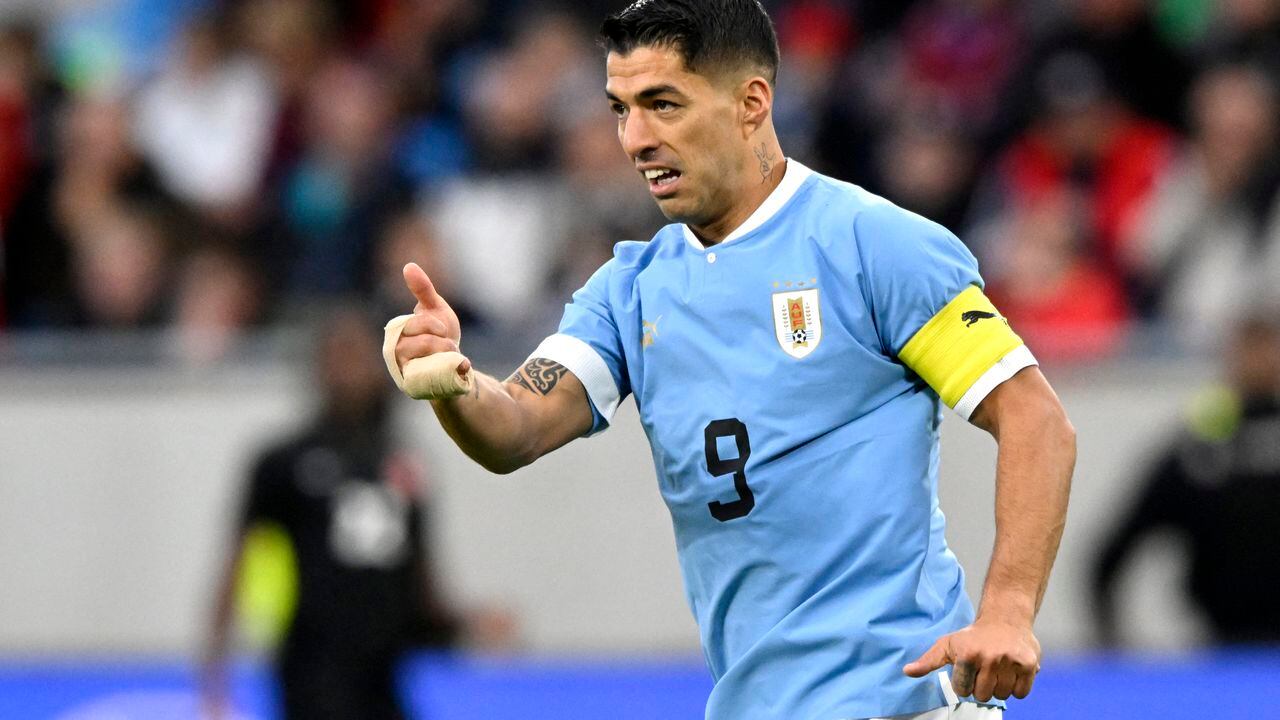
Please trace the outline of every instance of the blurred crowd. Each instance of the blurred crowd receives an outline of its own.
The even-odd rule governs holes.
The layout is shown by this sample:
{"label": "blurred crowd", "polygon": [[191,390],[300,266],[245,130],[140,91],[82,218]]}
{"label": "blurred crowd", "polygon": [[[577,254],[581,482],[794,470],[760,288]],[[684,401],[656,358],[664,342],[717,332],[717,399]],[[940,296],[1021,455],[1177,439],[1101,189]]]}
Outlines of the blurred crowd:
{"label": "blurred crowd", "polygon": [[[7,0],[0,9],[0,331],[73,328],[144,328],[170,331],[185,358],[210,361],[231,350],[246,330],[291,323],[319,301],[357,295],[397,315],[412,303],[400,280],[400,266],[411,258],[426,267],[469,331],[515,338],[552,328],[567,297],[625,239],[648,239],[664,222],[623,153],[603,93],[603,58],[593,39],[600,20],[626,0],[84,0],[55,3]],[[1243,310],[1275,299],[1280,282],[1280,0],[776,0],[766,3],[778,27],[783,56],[775,113],[785,151],[813,168],[866,187],[952,228],[981,260],[991,296],[1041,356],[1065,362],[1102,358],[1123,349],[1134,327],[1154,326],[1176,348],[1216,349]]]}

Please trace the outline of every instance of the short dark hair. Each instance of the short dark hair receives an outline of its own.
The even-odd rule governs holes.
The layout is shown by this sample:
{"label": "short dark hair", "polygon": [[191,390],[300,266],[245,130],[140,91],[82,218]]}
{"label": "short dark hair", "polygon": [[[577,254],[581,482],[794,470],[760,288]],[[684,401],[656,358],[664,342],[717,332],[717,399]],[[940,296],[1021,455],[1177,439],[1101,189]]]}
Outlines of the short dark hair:
{"label": "short dark hair", "polygon": [[627,55],[638,47],[649,46],[670,47],[680,54],[687,69],[693,71],[736,69],[749,66],[763,70],[771,83],[776,82],[780,54],[777,37],[772,21],[758,0],[638,0],[625,9],[606,18],[600,30],[600,41],[606,51]]}

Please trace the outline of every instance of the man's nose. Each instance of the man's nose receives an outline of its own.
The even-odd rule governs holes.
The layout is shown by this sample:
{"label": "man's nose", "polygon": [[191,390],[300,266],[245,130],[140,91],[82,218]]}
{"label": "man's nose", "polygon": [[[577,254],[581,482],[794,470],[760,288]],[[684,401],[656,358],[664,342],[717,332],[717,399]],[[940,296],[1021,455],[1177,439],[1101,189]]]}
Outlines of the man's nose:
{"label": "man's nose", "polygon": [[632,160],[643,160],[658,148],[659,143],[651,123],[643,112],[628,114],[619,131],[621,142],[624,150]]}

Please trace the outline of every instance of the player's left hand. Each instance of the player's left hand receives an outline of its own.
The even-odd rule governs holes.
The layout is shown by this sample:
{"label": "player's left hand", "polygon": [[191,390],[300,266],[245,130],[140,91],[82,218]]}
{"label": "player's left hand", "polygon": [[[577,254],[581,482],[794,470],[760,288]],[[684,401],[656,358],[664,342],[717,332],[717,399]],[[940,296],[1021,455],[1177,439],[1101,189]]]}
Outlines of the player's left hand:
{"label": "player's left hand", "polygon": [[953,665],[952,686],[958,696],[973,696],[977,701],[988,702],[994,697],[1004,700],[1011,696],[1021,699],[1030,693],[1035,677],[1040,668],[1041,652],[1040,644],[1029,626],[980,618],[970,626],[942,637],[924,654],[903,668],[907,676],[919,678],[949,664]]}

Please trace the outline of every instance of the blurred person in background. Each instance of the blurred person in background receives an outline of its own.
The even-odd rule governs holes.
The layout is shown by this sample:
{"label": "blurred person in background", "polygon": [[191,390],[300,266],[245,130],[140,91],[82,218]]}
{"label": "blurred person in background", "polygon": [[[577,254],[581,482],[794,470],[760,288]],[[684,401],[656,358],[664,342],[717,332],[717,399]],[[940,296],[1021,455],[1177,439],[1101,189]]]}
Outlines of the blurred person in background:
{"label": "blurred person in background", "polygon": [[[595,98],[586,21],[604,2],[540,5],[522,0],[387,0],[374,4],[335,0],[192,0],[173,6],[149,1],[112,9],[50,13],[51,26],[0,33],[0,87],[0,152],[14,159],[0,163],[0,241],[6,245],[5,294],[10,324],[20,328],[86,324],[70,289],[72,229],[82,236],[88,209],[111,197],[161,199],[201,222],[231,229],[241,256],[267,278],[260,316],[280,323],[308,299],[369,290],[374,237],[410,197],[434,217],[442,251],[453,259],[457,288],[479,312],[526,328],[558,307],[547,288],[571,287],[610,237],[644,237],[652,228],[637,204],[619,202],[605,224],[566,223],[567,209],[623,198],[601,172],[602,143],[580,111]],[[795,155],[954,228],[970,220],[1009,219],[989,197],[1010,197],[1028,175],[973,200],[974,177],[1010,176],[989,160],[1022,156],[1032,135],[1056,147],[1026,163],[1052,183],[1095,189],[1096,226],[1084,230],[1079,256],[1125,279],[1112,245],[1128,239],[1150,175],[1159,176],[1159,134],[1134,132],[1144,115],[1163,117],[1149,96],[1180,95],[1179,53],[1153,30],[1156,14],[1142,0],[1076,0],[1051,13],[1047,5],[1003,0],[926,0],[889,4],[820,0],[776,1],[780,41],[791,60],[781,68],[777,128]],[[1078,115],[1075,130],[1039,111],[1031,132],[1019,135],[1027,114],[1013,109],[1042,96],[1040,79],[1063,52],[1079,52],[1113,92]],[[1273,32],[1276,0],[1232,0],[1222,6],[1213,45],[1262,47]],[[53,115],[81,122],[96,112],[100,138],[68,153],[50,139]],[[981,232],[966,234],[998,284],[1002,251],[986,253]],[[171,278],[199,244],[180,239],[165,271]],[[500,198],[512,200],[505,216],[476,212]],[[122,139],[103,134],[111,113],[126,132]],[[1123,122],[1099,120],[1102,105],[1123,111]],[[71,91],[63,100],[46,85],[54,75]],[[1070,140],[1113,137],[1102,151]],[[1004,136],[1017,139],[1010,148],[991,144]],[[1037,23],[1046,33],[1038,43],[1030,33]],[[60,186],[64,210],[49,200]]]}
{"label": "blurred person in background", "polygon": [[474,46],[484,3],[467,0],[394,0],[382,13],[380,30],[369,52],[375,63],[395,88],[401,115],[396,142],[396,158],[399,169],[419,187],[430,188],[454,179],[470,169],[472,164],[471,148],[458,112],[462,103],[457,77],[464,74],[460,69],[475,53]]}
{"label": "blurred person in background", "polygon": [[1273,78],[1280,75],[1280,0],[1223,0],[1215,4],[1218,22],[1208,44],[1207,55],[1210,62],[1222,63],[1227,62],[1257,64],[1263,72]]}
{"label": "blurred person in background", "polygon": [[191,251],[182,261],[178,269],[170,320],[177,358],[192,364],[208,364],[229,356],[243,336],[262,315],[263,287],[262,279],[252,265],[231,247],[210,243]]}
{"label": "blurred person in background", "polygon": [[447,106],[449,102],[445,97],[451,61],[469,42],[476,42],[480,22],[484,17],[485,3],[474,0],[391,0],[382,4],[376,36],[370,41],[372,53],[402,82],[413,87],[407,90],[413,95],[408,104],[414,110]]}
{"label": "blurred person in background", "polygon": [[1280,614],[1276,610],[1276,592],[1280,585],[1280,566],[1274,551],[1280,544],[1280,312],[1270,306],[1257,309],[1236,322],[1224,359],[1227,386],[1203,396],[1186,426],[1170,441],[1146,475],[1139,492],[1101,546],[1092,573],[1092,588],[1099,638],[1107,646],[1123,644],[1124,638],[1116,589],[1131,555],[1150,534],[1169,530],[1186,542],[1189,569],[1185,588],[1192,602],[1202,611],[1216,642],[1228,644],[1280,644]]}
{"label": "blurred person in background", "polygon": [[1209,69],[1197,81],[1191,100],[1192,136],[1181,149],[1168,174],[1161,178],[1147,208],[1123,245],[1126,263],[1136,280],[1142,304],[1148,315],[1166,320],[1172,333],[1184,342],[1200,348],[1220,346],[1235,320],[1260,298],[1277,297],[1276,286],[1280,278],[1280,127],[1276,80],[1254,65],[1232,64]]}
{"label": "blurred person in background", "polygon": [[974,175],[976,171],[978,149],[965,133],[958,128],[936,116],[921,115],[902,117],[883,140],[876,158],[876,170],[883,184],[885,196],[905,208],[950,228],[960,228],[966,222],[971,204]]}
{"label": "blurred person in background", "polygon": [[[573,208],[563,247],[559,248],[558,261],[548,272],[547,293],[556,297],[566,297],[583,284],[612,254],[613,245],[621,238],[626,239],[649,237],[666,222],[653,202],[634,191],[634,169],[618,151],[616,132],[608,112],[593,103],[593,110],[584,111],[561,126],[557,157],[557,168],[564,178],[568,206]],[[548,321],[558,320],[559,308],[549,306]]]}
{"label": "blurred person in background", "polygon": [[32,111],[31,92],[35,74],[33,52],[33,35],[28,28],[0,26],[0,229],[16,201],[34,162],[34,144],[32,134]]}
{"label": "blurred person in background", "polygon": [[[130,112],[126,102],[110,95],[91,93],[72,97],[59,109],[56,147],[28,179],[4,228],[4,265],[8,270],[5,291],[11,325],[22,328],[92,326],[103,318],[92,305],[96,300],[88,295],[113,290],[76,284],[98,270],[80,265],[103,253],[98,237],[111,235],[104,242],[121,239],[120,233],[110,234],[141,209],[154,218],[168,213],[174,206],[150,165],[138,154],[130,135]],[[149,257],[166,243],[149,241],[130,245]],[[139,273],[164,272],[168,268],[139,268]]]}
{"label": "blurred person in background", "polygon": [[[933,0],[904,5],[901,24],[880,30],[879,36],[855,25],[855,53],[842,64],[831,85],[826,109],[806,110],[823,116],[815,147],[818,165],[838,176],[856,177],[860,185],[956,230],[966,221],[974,177],[991,148],[986,147],[997,119],[1007,115],[1007,104],[1000,101],[1011,76],[1030,44],[1026,10],[1021,4],[998,0]],[[858,19],[865,22],[868,14],[862,8]]]}
{"label": "blurred person in background", "polygon": [[562,175],[525,173],[511,176],[468,177],[443,186],[425,198],[423,212],[432,217],[443,252],[449,259],[460,300],[507,330],[522,327],[551,305],[548,291],[549,281],[565,251],[563,243],[573,224],[573,195],[566,186]]}
{"label": "blurred person in background", "polygon": [[[403,304],[404,283],[402,271],[404,257],[414,257],[439,269],[439,286],[455,290],[457,285],[451,259],[445,254],[432,218],[421,213],[418,209],[410,207],[395,214],[382,226],[377,242],[373,267],[371,304],[380,317],[396,310]],[[454,308],[460,319],[464,318],[482,328],[490,321],[461,298]]]}
{"label": "blurred person in background", "polygon": [[1031,50],[1021,70],[1011,83],[1002,106],[1002,124],[1015,134],[1036,112],[1037,86],[1046,70],[1065,54],[1084,56],[1099,69],[1103,81],[1135,115],[1172,127],[1181,127],[1186,94],[1191,78],[1191,64],[1183,52],[1159,27],[1153,0],[1069,0],[1064,3],[1048,3],[1064,10]]}
{"label": "blurred person in background", "polygon": [[262,62],[276,96],[278,105],[275,124],[271,129],[271,146],[266,162],[264,181],[270,192],[278,192],[278,186],[303,154],[308,141],[307,134],[308,98],[312,80],[335,52],[338,32],[331,9],[320,0],[240,0],[231,4],[229,12],[236,34],[248,54]]}
{"label": "blurred person in background", "polygon": [[1092,259],[1115,282],[1125,282],[1124,245],[1158,181],[1165,174],[1174,154],[1176,136],[1169,128],[1134,114],[1109,86],[1103,68],[1087,54],[1073,51],[1059,54],[1044,65],[1037,79],[1038,111],[1031,127],[1002,152],[973,201],[976,224],[970,241],[993,287],[1007,281],[1020,237],[1003,231],[1011,218],[1056,196],[1072,197],[1084,222],[1078,224],[1079,253]]}
{"label": "blurred person in background", "polygon": [[489,647],[511,643],[514,624],[505,613],[485,611],[464,618],[446,605],[429,550],[428,491],[422,471],[411,455],[396,444],[391,425],[390,398],[369,313],[352,305],[327,313],[316,353],[316,384],[321,406],[311,424],[298,435],[262,453],[249,476],[231,544],[217,588],[215,611],[205,659],[206,706],[219,713],[229,710],[224,678],[232,637],[234,601],[247,538],[255,527],[268,522],[288,536],[296,569],[296,606],[276,659],[285,719],[294,720],[397,720],[409,717],[396,686],[396,666],[405,653],[418,646],[452,647],[466,639]]}
{"label": "blurred person in background", "polygon": [[259,231],[261,259],[280,281],[280,299],[290,308],[302,307],[307,300],[367,290],[375,236],[381,224],[412,199],[415,189],[392,163],[392,131],[395,119],[395,100],[391,88],[372,67],[347,57],[336,57],[324,64],[308,86],[303,153],[281,178],[272,214]]}
{"label": "blurred person in background", "polygon": [[517,30],[510,44],[489,56],[469,77],[465,111],[469,119],[476,162],[480,170],[492,173],[542,170],[553,165],[556,133],[561,121],[570,119],[595,98],[587,68],[591,67],[592,49],[587,36],[574,17],[563,12],[526,10],[519,22],[511,24]]}
{"label": "blurred person in background", "polygon": [[780,137],[797,157],[813,161],[822,156],[822,148],[818,147],[826,108],[830,108],[833,100],[833,89],[848,59],[850,53],[860,40],[857,19],[848,4],[832,0],[800,0],[782,4],[777,13],[777,30],[781,52],[789,58],[785,66],[780,67],[779,100],[775,121]]}
{"label": "blurred person in background", "polygon": [[948,119],[951,123],[969,133],[980,136],[986,132],[1001,111],[1001,94],[1026,53],[1030,40],[1027,26],[1025,4],[1011,0],[932,0],[919,6],[908,15],[901,29],[902,45],[898,71],[897,106],[930,112]]}
{"label": "blurred person in background", "polygon": [[[473,173],[436,187],[425,197],[425,211],[433,217],[444,252],[450,258],[461,299],[495,322],[502,321],[502,332],[523,332],[552,305],[547,287],[557,284],[553,276],[567,255],[564,239],[571,236],[578,202],[594,200],[582,191],[581,177],[602,178],[612,171],[600,163],[598,137],[581,136],[588,143],[582,148],[568,147],[595,105],[599,92],[589,71],[593,48],[576,18],[562,11],[526,10],[518,15],[513,38],[470,69],[464,113],[477,167]],[[561,161],[581,159],[588,164],[571,170]],[[621,218],[636,206],[629,202],[619,207]],[[597,189],[604,194],[613,183],[606,181]]]}
{"label": "blurred person in background", "polygon": [[26,182],[31,167],[34,163],[31,133],[31,111],[29,93],[33,75],[31,57],[32,33],[22,28],[0,25],[0,329],[6,325],[5,292],[4,234],[9,215]]}
{"label": "blurred person in background", "polygon": [[134,129],[137,145],[149,160],[170,192],[212,219],[231,225],[244,226],[263,177],[278,107],[275,92],[261,63],[236,47],[230,17],[207,15],[188,25],[163,72],[142,89],[136,102]]}
{"label": "blurred person in background", "polygon": [[166,302],[172,279],[174,245],[166,223],[155,210],[137,206],[114,206],[94,215],[92,228],[84,235],[76,235],[71,254],[73,294],[79,314],[78,319],[89,327],[122,330],[154,328],[161,326],[166,318]]}
{"label": "blurred person in background", "polygon": [[634,170],[617,151],[617,137],[607,110],[594,106],[589,110],[580,111],[575,118],[567,120],[559,129],[556,160],[557,171],[563,175],[575,212],[574,222],[599,223],[607,226],[606,232],[614,237],[648,237],[664,223],[664,218],[651,201],[634,192]]}
{"label": "blurred person in background", "polygon": [[1084,251],[1087,221],[1080,199],[1064,190],[1032,199],[1016,208],[1001,231],[1006,237],[1000,244],[1009,249],[1004,272],[988,289],[993,302],[1017,323],[1021,335],[1035,346],[1041,359],[1076,362],[1097,359],[1113,352],[1122,339],[1130,319],[1124,285]]}

